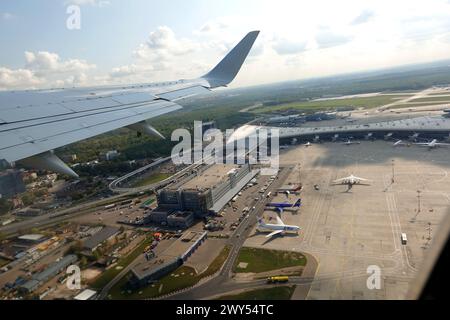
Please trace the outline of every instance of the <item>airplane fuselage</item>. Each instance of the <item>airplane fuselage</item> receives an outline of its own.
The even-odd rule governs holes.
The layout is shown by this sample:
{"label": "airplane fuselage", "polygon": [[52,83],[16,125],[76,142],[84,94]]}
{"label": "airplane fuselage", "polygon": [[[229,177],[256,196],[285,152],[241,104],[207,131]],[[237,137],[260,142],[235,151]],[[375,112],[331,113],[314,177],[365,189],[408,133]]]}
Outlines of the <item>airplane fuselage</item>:
{"label": "airplane fuselage", "polygon": [[290,232],[297,233],[300,231],[300,227],[291,225],[285,225],[267,224],[260,224],[258,227],[258,228],[267,230],[268,231],[277,231]]}

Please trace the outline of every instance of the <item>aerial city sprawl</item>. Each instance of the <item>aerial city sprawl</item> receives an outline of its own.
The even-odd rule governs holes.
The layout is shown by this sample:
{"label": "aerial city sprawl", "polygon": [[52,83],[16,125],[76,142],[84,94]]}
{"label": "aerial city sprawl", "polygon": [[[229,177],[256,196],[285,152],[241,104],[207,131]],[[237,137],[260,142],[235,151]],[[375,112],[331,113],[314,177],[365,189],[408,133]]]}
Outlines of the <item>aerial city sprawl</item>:
{"label": "aerial city sprawl", "polygon": [[[276,55],[290,58],[275,72],[285,72],[302,57],[300,68],[322,70],[310,54],[323,55],[331,68],[340,51],[332,51],[327,61],[326,51],[343,48],[351,61],[353,49],[345,47],[353,38],[325,37],[335,29],[320,27],[314,45],[306,41],[299,50],[292,37],[276,37],[276,31],[242,29],[231,42],[226,23],[209,23],[189,36],[179,37],[168,27],[159,27],[134,53],[136,62],[109,74],[124,81],[116,83],[97,76],[93,84],[52,78],[72,74],[81,66],[84,71],[94,69],[85,60],[69,59],[45,51],[27,52],[25,68],[3,67],[15,64],[11,50],[0,56],[0,251],[0,300],[399,300],[420,298],[412,293],[443,226],[450,202],[450,65],[444,58],[383,66],[373,57],[374,67],[301,78],[295,71],[279,81],[257,82],[263,59],[267,74],[278,68]],[[184,75],[176,61],[181,60],[187,70],[204,70],[189,78],[170,81],[135,81],[134,76],[145,68],[145,76],[159,77],[161,69],[173,71],[172,75]],[[377,13],[349,21],[348,26],[377,23]],[[0,24],[21,23],[17,15],[7,16],[0,4]],[[118,5],[115,1],[79,8],[98,11]],[[83,32],[90,22],[87,18],[81,24],[63,32]],[[180,312],[186,314],[195,312],[184,305]],[[249,85],[241,85],[241,79],[252,79]],[[207,316],[213,309],[198,309]],[[114,57],[107,57],[103,63],[111,64]],[[362,58],[355,53],[355,65]]]}

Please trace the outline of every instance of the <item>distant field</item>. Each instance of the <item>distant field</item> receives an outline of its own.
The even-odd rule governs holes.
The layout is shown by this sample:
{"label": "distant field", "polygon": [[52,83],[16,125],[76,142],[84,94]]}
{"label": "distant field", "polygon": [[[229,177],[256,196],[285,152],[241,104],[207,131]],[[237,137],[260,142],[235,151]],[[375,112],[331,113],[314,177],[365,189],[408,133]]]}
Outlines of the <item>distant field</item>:
{"label": "distant field", "polygon": [[409,102],[450,102],[450,96],[441,97],[437,96],[436,97],[422,98],[412,100]]}
{"label": "distant field", "polygon": [[[302,254],[297,252],[280,251],[250,248],[243,247],[240,251],[235,266],[235,273],[259,273],[291,267],[300,266],[305,266],[307,261],[306,257]],[[238,267],[241,262],[248,264],[246,268],[240,268]]]}
{"label": "distant field", "polygon": [[216,300],[244,300],[248,301],[255,300],[261,301],[268,300],[290,300],[295,290],[295,286],[284,286],[282,287],[277,287],[264,289],[260,289],[249,291],[234,295],[224,296]]}
{"label": "distant field", "polygon": [[388,110],[393,109],[398,109],[413,108],[411,109],[417,108],[429,106],[436,106],[444,104],[441,102],[436,102],[434,103],[424,103],[414,104],[406,103],[395,105],[391,107],[388,108]]}
{"label": "distant field", "polygon": [[290,110],[315,111],[321,110],[334,109],[339,107],[343,107],[364,108],[369,109],[383,106],[394,102],[400,99],[404,98],[404,96],[392,96],[382,95],[378,96],[361,98],[337,99],[333,100],[321,101],[304,102],[292,103],[274,106],[265,106],[251,110],[255,113],[266,113]]}
{"label": "distant field", "polygon": [[170,177],[171,175],[172,174],[162,173],[158,173],[148,176],[148,177],[138,181],[137,183],[132,186],[135,187],[142,187],[156,183],[164,180]]}

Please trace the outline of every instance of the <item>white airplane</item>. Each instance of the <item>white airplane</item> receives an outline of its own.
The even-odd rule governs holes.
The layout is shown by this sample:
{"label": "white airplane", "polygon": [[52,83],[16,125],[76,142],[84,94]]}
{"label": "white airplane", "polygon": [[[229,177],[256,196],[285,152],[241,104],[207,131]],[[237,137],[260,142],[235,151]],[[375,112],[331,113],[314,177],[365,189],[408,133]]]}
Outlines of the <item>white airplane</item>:
{"label": "white airplane", "polygon": [[320,136],[318,135],[317,134],[314,138],[313,142],[315,143],[319,143],[320,141]]}
{"label": "white airplane", "polygon": [[370,180],[358,177],[357,177],[352,174],[348,177],[343,178],[333,181],[332,185],[346,185],[349,187],[348,188],[347,192],[351,190],[352,189],[354,185],[365,185],[367,186],[371,184],[367,183],[371,181]]}
{"label": "white airplane", "polygon": [[365,140],[369,140],[373,139],[373,133],[368,133],[364,138]]}
{"label": "white airplane", "polygon": [[449,143],[440,143],[435,139],[428,143],[415,143],[413,144],[418,146],[425,147],[426,147],[430,149],[430,150],[433,149],[440,147],[449,147],[450,145]]}
{"label": "white airplane", "polygon": [[306,147],[310,147],[313,145],[309,142],[308,141],[307,143],[303,145]]}
{"label": "white airplane", "polygon": [[399,140],[393,144],[393,147],[408,146],[411,144],[407,143],[406,143],[401,140]]}
{"label": "white airplane", "polygon": [[337,142],[337,141],[339,138],[339,134],[335,134],[332,138],[332,142]]}
{"label": "white airplane", "polygon": [[262,218],[258,219],[258,231],[272,231],[271,233],[266,236],[266,238],[270,238],[274,236],[279,234],[283,235],[288,232],[291,233],[296,233],[298,234],[301,229],[300,227],[292,225],[285,225],[283,221],[282,221],[280,217],[276,216],[277,224],[266,224],[263,220]]}
{"label": "white airplane", "polygon": [[393,137],[393,133],[389,133],[384,136],[384,140],[389,140]]}
{"label": "white airplane", "polygon": [[415,133],[411,136],[409,136],[409,140],[414,141],[415,141],[419,138],[420,134],[419,133]]}
{"label": "white airplane", "polygon": [[360,145],[361,143],[362,142],[350,141],[352,140],[347,140],[347,141],[343,143],[343,144],[347,146],[354,145]]}
{"label": "white airplane", "polygon": [[147,120],[182,108],[178,101],[185,98],[207,93],[218,87],[225,87],[235,79],[259,34],[258,30],[247,34],[213,70],[197,79],[172,81],[168,82],[127,85],[43,90],[11,91],[0,92],[0,162],[6,162],[12,165],[17,161],[28,167],[56,172],[74,177],[79,177],[74,171],[53,153],[55,149],[124,127],[142,133],[163,138],[157,130],[148,124]]}

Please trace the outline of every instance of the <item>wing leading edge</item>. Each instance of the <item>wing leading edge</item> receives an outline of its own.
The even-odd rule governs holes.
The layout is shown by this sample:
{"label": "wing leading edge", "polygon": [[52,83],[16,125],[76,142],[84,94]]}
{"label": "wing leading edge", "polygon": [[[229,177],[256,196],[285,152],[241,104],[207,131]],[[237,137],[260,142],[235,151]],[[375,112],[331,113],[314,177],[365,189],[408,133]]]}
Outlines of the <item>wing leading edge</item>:
{"label": "wing leading edge", "polygon": [[197,79],[161,83],[100,87],[0,92],[0,159],[12,163],[19,161],[25,165],[33,168],[49,170],[77,177],[76,173],[53,154],[51,150],[123,127],[162,138],[164,137],[145,121],[183,108],[176,101],[193,96],[207,93],[212,89],[227,85],[232,82],[240,70],[260,32],[254,31],[246,35],[214,69],[204,76]]}

